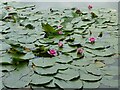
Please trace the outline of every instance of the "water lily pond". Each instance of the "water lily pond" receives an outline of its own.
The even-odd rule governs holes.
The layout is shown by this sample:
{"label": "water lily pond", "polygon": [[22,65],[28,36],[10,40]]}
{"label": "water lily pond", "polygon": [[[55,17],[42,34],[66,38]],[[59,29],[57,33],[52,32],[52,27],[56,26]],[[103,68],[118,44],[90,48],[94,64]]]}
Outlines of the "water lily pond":
{"label": "water lily pond", "polygon": [[80,9],[76,7],[67,8],[61,9],[53,8],[41,10],[34,5],[26,4],[25,6],[15,2],[13,3],[2,3],[0,6],[1,11],[0,14],[0,43],[2,47],[0,50],[0,66],[2,70],[2,74],[0,76],[2,79],[2,86],[5,90],[9,89],[28,88],[32,88],[33,90],[36,88],[57,89],[73,88],[74,89],[97,88],[103,88],[107,87],[112,88],[118,88],[118,66],[113,64],[118,62],[118,55],[119,57],[118,48],[118,20],[117,11],[113,9],[101,8],[95,9],[92,5],[88,5],[85,9]]}

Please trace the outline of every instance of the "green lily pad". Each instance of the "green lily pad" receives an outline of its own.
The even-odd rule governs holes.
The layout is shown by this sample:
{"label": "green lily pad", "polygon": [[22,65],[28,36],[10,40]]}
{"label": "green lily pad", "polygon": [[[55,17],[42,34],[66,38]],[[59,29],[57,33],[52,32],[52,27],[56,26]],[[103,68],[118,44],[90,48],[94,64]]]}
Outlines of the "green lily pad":
{"label": "green lily pad", "polygon": [[67,64],[62,64],[56,63],[55,66],[58,70],[64,70],[68,68]]}
{"label": "green lily pad", "polygon": [[35,67],[34,71],[35,69],[35,73],[36,71],[38,74],[45,75],[53,75],[57,73],[58,69],[54,66],[53,67],[43,68],[39,67]]}
{"label": "green lily pad", "polygon": [[54,77],[56,78],[65,80],[69,80],[79,77],[79,73],[73,69],[68,69],[63,71],[59,71],[59,73],[56,73],[58,74]]}
{"label": "green lily pad", "polygon": [[45,85],[45,87],[50,88],[55,88],[56,87],[55,83],[55,79],[53,79],[49,84]]}
{"label": "green lily pad", "polygon": [[83,85],[81,80],[69,81],[67,81],[55,79],[55,84],[57,84],[60,88],[64,89],[65,88],[71,88],[78,89],[82,88]]}
{"label": "green lily pad", "polygon": [[36,85],[40,85],[45,84],[51,82],[53,78],[49,76],[43,76],[35,74],[34,73],[31,77],[31,80],[33,80],[29,83]]}
{"label": "green lily pad", "polygon": [[116,53],[113,51],[116,51],[112,48],[110,48],[106,49],[97,51],[99,50],[90,50],[86,52],[88,52],[98,56],[105,57],[112,56]]}
{"label": "green lily pad", "polygon": [[49,67],[54,65],[55,64],[55,60],[51,58],[36,58],[31,60],[34,65],[36,66],[45,67]]}
{"label": "green lily pad", "polygon": [[118,75],[118,66],[107,66],[103,68],[102,67],[102,72],[106,75]]}
{"label": "green lily pad", "polygon": [[18,40],[19,42],[25,44],[30,44],[36,41],[36,37],[32,36],[28,37],[30,36],[24,36],[20,38],[18,38]]}
{"label": "green lily pad", "polygon": [[0,46],[0,51],[5,50],[7,50],[11,48],[12,47],[8,44],[4,42],[1,43],[0,41],[1,45],[3,46]]}
{"label": "green lily pad", "polygon": [[86,81],[100,81],[102,78],[102,76],[97,76],[90,74],[80,73],[80,79]]}
{"label": "green lily pad", "polygon": [[91,65],[87,66],[86,67],[87,72],[88,72],[94,75],[101,75],[102,74],[101,70],[94,65],[95,64],[89,64]]}
{"label": "green lily pad", "polygon": [[86,66],[90,64],[91,62],[91,60],[86,58],[81,59],[75,60],[74,60],[72,64],[72,65],[79,66]]}
{"label": "green lily pad", "polygon": [[31,52],[26,53],[22,58],[21,56],[21,59],[26,60],[31,59],[35,57],[33,53]]}
{"label": "green lily pad", "polygon": [[59,48],[59,52],[60,51],[64,53],[71,52],[76,50],[76,47],[72,47],[66,44],[62,47],[64,48]]}
{"label": "green lily pad", "polygon": [[13,61],[9,54],[2,54],[4,55],[0,56],[1,60],[0,59],[0,64],[12,64],[12,60]]}
{"label": "green lily pad", "polygon": [[[31,81],[29,77],[27,77],[27,76],[22,78],[18,76],[15,76],[14,72],[13,74],[12,74],[6,78],[5,79],[3,82],[6,87],[11,88],[23,88],[31,82],[29,81]],[[28,76],[29,76],[29,75],[28,74]]]}
{"label": "green lily pad", "polygon": [[4,71],[7,72],[13,71],[17,68],[15,66],[11,65],[0,65],[1,71],[4,72]]}
{"label": "green lily pad", "polygon": [[56,59],[56,62],[61,63],[68,63],[73,61],[72,57],[67,55],[60,55],[56,57],[53,57],[53,59]]}
{"label": "green lily pad", "polygon": [[16,70],[12,72],[10,72],[10,74],[5,78],[3,82],[6,87],[11,88],[23,88],[30,83],[31,79],[30,80],[30,76],[32,73],[30,69],[31,68],[26,67],[26,63],[24,66],[24,64],[22,65],[18,65]]}
{"label": "green lily pad", "polygon": [[103,78],[101,81],[102,84],[107,86],[112,87],[118,88],[118,80],[111,79]]}
{"label": "green lily pad", "polygon": [[102,42],[103,43],[99,42],[95,42],[94,44],[86,43],[85,46],[86,47],[88,48],[97,50],[98,49],[104,49],[111,46],[108,45],[108,43]]}
{"label": "green lily pad", "polygon": [[83,81],[83,88],[87,88],[92,89],[99,88],[100,86],[100,82],[99,81],[97,82],[89,82]]}

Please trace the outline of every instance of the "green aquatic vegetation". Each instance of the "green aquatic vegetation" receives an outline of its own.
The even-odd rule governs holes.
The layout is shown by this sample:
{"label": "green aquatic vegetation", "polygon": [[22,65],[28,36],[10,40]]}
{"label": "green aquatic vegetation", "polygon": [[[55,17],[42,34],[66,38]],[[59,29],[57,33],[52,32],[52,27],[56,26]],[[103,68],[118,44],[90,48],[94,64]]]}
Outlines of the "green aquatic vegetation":
{"label": "green aquatic vegetation", "polygon": [[2,46],[0,49],[0,67],[2,67],[2,75],[3,81],[2,79],[3,84],[3,88],[25,88],[29,87],[33,88],[35,87],[52,89],[50,88],[73,88],[77,89],[84,88],[99,88],[103,84],[112,87],[118,87],[118,82],[113,77],[118,75],[118,66],[113,66],[112,64],[117,61],[119,54],[117,49],[118,45],[117,36],[118,38],[118,31],[117,12],[111,9],[94,9],[90,4],[88,7],[89,12],[83,12],[82,8],[81,10],[75,8],[63,9],[55,9],[51,8],[50,10],[40,10],[34,5],[29,5],[23,6],[19,3],[14,3],[8,2],[10,3],[4,3],[0,6],[3,13],[0,13],[0,42]]}

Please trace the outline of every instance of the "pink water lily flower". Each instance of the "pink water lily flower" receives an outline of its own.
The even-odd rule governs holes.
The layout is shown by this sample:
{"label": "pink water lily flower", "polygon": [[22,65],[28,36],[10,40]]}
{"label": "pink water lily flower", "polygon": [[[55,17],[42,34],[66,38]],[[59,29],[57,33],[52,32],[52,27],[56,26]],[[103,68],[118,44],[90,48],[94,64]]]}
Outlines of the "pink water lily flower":
{"label": "pink water lily flower", "polygon": [[81,48],[78,48],[77,51],[78,54],[81,54],[85,51]]}
{"label": "pink water lily flower", "polygon": [[57,55],[57,51],[54,49],[50,49],[48,52],[50,55],[55,56]]}
{"label": "pink water lily flower", "polygon": [[64,33],[62,31],[58,31],[58,35],[59,33],[60,35]]}
{"label": "pink water lily flower", "polygon": [[60,25],[56,27],[59,29],[64,28],[62,27],[64,26]]}
{"label": "pink water lily flower", "polygon": [[90,10],[94,7],[91,5],[89,5],[88,8]]}
{"label": "pink water lily flower", "polygon": [[60,48],[63,47],[63,44],[61,40],[58,44],[58,45]]}
{"label": "pink water lily flower", "polygon": [[89,40],[91,43],[94,43],[96,39],[94,37],[90,37]]}

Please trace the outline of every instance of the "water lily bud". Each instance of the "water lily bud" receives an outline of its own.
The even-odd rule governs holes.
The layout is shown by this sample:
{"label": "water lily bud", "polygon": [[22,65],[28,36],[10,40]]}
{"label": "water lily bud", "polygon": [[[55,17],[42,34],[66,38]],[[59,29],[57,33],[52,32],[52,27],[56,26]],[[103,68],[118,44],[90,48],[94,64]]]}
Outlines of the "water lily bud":
{"label": "water lily bud", "polygon": [[92,5],[89,5],[88,8],[90,10],[93,8]]}
{"label": "water lily bud", "polygon": [[82,54],[84,50],[82,48],[78,48],[77,51],[78,54]]}
{"label": "water lily bud", "polygon": [[58,35],[59,33],[60,35],[64,33],[62,31],[58,31]]}
{"label": "water lily bud", "polygon": [[60,48],[63,47],[63,43],[60,41],[58,44],[58,45]]}

